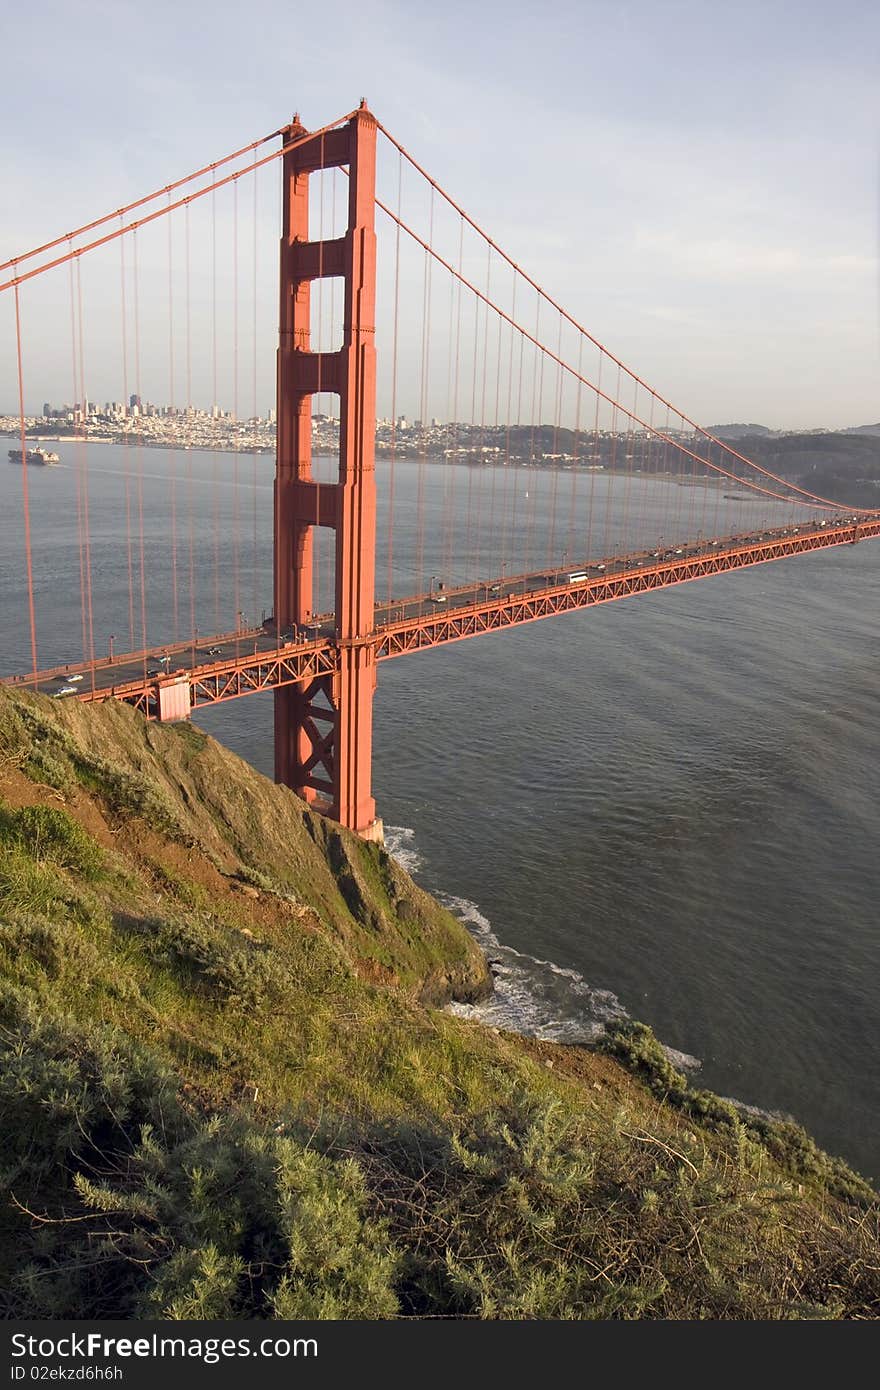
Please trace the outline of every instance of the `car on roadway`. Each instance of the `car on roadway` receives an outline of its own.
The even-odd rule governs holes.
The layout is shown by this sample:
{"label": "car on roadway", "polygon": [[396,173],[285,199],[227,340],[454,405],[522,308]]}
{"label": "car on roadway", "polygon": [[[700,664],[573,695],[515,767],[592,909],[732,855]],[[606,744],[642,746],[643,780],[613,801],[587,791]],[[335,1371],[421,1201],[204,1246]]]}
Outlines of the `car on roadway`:
{"label": "car on roadway", "polygon": [[66,684],[52,694],[52,698],[58,699],[73,695],[78,693],[75,685]]}

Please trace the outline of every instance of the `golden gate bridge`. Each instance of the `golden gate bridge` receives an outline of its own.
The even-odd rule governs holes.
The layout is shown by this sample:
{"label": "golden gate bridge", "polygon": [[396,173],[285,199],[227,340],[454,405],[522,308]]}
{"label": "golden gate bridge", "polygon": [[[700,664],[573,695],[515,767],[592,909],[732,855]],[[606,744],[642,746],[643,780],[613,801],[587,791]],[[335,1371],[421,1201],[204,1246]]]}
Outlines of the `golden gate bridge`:
{"label": "golden gate bridge", "polygon": [[[199,707],[272,690],[276,777],[319,809],[365,837],[382,835],[371,790],[372,708],[379,663],[402,655],[770,561],[880,535],[880,512],[844,506],[758,465],[674,407],[581,325],[488,235],[362,104],[336,122],[308,132],[299,119],[133,202],[0,265],[0,303],[11,303],[21,459],[27,458],[26,387],[50,349],[44,335],[27,333],[30,305],[69,319],[74,413],[79,646],[64,661],[40,666],[41,607],[59,600],[40,579],[41,537],[30,499],[29,466],[21,466],[22,545],[27,584],[28,669],[6,679],[18,687],[52,693],[61,677],[80,701],[124,700],[150,719],[180,720]],[[125,580],[117,597],[129,650],[96,652],[94,486],[86,434],[86,341],[108,340],[124,402],[141,401],[141,375],[162,370],[186,441],[194,435],[193,374],[208,363],[215,406],[224,352],[237,424],[249,374],[256,418],[257,361],[269,334],[261,333],[259,176],[280,170],[281,233],[276,374],[277,437],[274,480],[272,601],[260,624],[245,624],[240,604],[250,578],[258,613],[257,561],[256,460],[248,483],[239,465],[249,437],[239,429],[233,457],[233,524],[224,535],[214,495],[213,603],[198,567],[192,466],[169,471],[169,620],[158,641],[146,533],[143,453],[147,440],[136,408],[126,409]],[[315,402],[338,397],[331,478],[313,468]],[[418,470],[416,506],[401,517],[394,471],[407,458]],[[377,392],[390,412],[381,440],[387,496],[377,497]],[[731,497],[760,505],[745,528],[724,529]],[[439,511],[424,485],[428,466],[449,475]],[[217,248],[225,236],[232,303],[224,303]],[[253,543],[247,558],[241,497],[251,486]],[[166,362],[153,362],[161,301]],[[420,410],[412,430],[398,412],[404,396]],[[402,567],[394,528],[405,528],[411,559]],[[428,427],[437,401],[445,404],[446,429]],[[466,496],[454,496],[461,463],[467,465]],[[101,266],[89,292],[82,265]],[[543,488],[541,516],[525,502]],[[221,587],[231,620],[221,622]],[[377,213],[388,236],[377,242]]]}

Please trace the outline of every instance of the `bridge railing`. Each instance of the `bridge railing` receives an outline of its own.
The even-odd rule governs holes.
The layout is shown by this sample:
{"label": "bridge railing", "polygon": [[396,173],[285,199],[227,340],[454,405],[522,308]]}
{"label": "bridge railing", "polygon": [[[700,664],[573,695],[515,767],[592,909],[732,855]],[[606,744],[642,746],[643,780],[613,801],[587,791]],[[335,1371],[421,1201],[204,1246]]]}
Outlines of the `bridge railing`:
{"label": "bridge railing", "polygon": [[156,644],[152,647],[129,651],[116,652],[95,658],[94,662],[70,662],[28,673],[0,678],[0,683],[19,685],[30,685],[39,684],[71,673],[102,672],[110,668],[154,661],[160,655],[178,655],[184,653],[193,653],[201,647],[251,639],[264,633],[264,627],[241,629],[227,633],[198,635],[186,641]]}

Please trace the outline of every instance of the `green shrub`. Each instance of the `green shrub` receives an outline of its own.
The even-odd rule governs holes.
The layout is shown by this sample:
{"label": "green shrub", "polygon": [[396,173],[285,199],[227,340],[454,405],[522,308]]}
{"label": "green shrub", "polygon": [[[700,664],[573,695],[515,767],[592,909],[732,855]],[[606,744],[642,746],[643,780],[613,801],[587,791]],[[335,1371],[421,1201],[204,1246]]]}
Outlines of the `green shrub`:
{"label": "green shrub", "polygon": [[63,792],[69,791],[75,783],[73,767],[69,759],[58,756],[47,747],[36,744],[22,763],[22,771],[35,783],[42,784]]}
{"label": "green shrub", "polygon": [[[388,1243],[384,1222],[367,1219],[367,1194],[360,1171],[354,1162],[335,1162],[285,1136],[268,1133],[249,1123],[213,1120],[171,1152],[146,1137],[125,1180],[147,1194],[157,1193],[153,1234],[145,1237],[147,1249],[153,1240],[158,1257],[139,1307],[142,1316],[175,1318],[265,1316],[284,1318],[380,1318],[393,1316],[398,1308],[392,1285],[397,1260]],[[90,1192],[90,1204],[115,1212],[114,1188]]]}
{"label": "green shrub", "polygon": [[279,896],[283,896],[276,883],[271,877],[264,872],[249,865],[242,864],[236,875],[239,881],[265,892],[273,893]]}
{"label": "green shrub", "polygon": [[14,919],[0,920],[0,952],[20,967],[30,960],[52,978],[58,974],[66,951],[70,950],[69,934],[62,928],[48,920],[17,913]]}
{"label": "green shrub", "polygon": [[748,1139],[761,1145],[791,1177],[819,1182],[840,1199],[862,1203],[875,1203],[876,1195],[870,1186],[841,1160],[824,1153],[803,1129],[792,1121],[763,1115],[723,1099],[709,1091],[692,1087],[685,1076],[675,1069],[649,1027],[632,1019],[612,1023],[596,1044],[597,1049],[611,1055],[647,1084],[655,1095],[702,1123],[721,1131],[743,1131]]}
{"label": "green shrub", "polygon": [[72,740],[55,722],[51,714],[38,705],[10,697],[4,693],[0,705],[0,762],[7,761],[16,763],[31,780],[66,792],[76,781],[71,753],[75,746]]}
{"label": "green shrub", "polygon": [[14,1238],[18,1268],[0,1298],[0,1315],[40,1317],[326,1317],[373,1318],[393,1316],[398,1306],[392,1285],[397,1262],[383,1221],[369,1218],[367,1189],[356,1163],[330,1159],[245,1117],[201,1117],[180,1107],[172,1077],[147,1049],[134,1046],[120,1035],[37,1014],[22,995],[5,990],[0,1005],[5,1026],[0,1032],[0,1106],[5,1120],[0,1136],[0,1181],[22,1213],[40,1213],[41,1203],[50,1202],[50,1221],[21,1222]]}
{"label": "green shrub", "polygon": [[77,821],[61,808],[38,805],[15,809],[7,808],[0,803],[0,844],[8,849],[19,850],[38,863],[47,861],[77,873],[88,879],[94,879],[101,868],[103,856],[99,846]]}
{"label": "green shrub", "polygon": [[84,756],[77,751],[73,759],[77,780],[85,788],[100,797],[108,808],[118,815],[136,817],[150,822],[151,828],[170,837],[182,838],[179,820],[167,796],[161,787],[140,774],[126,771],[103,759]]}
{"label": "green shrub", "polygon": [[258,1011],[274,1004],[290,989],[291,980],[287,970],[272,948],[212,918],[194,913],[184,921],[161,918],[126,920],[123,924],[136,935],[153,961],[167,965],[181,982],[220,1002],[234,1002]]}
{"label": "green shrub", "polygon": [[169,1073],[147,1051],[123,1036],[61,1016],[44,1015],[25,993],[7,985],[0,988],[0,1111],[5,1119],[0,1131],[0,1164],[3,1187],[24,1179],[31,1188],[70,1164],[70,1155],[93,1155],[107,1146],[128,1148],[144,1123],[160,1117],[168,1124],[175,1109],[173,1098],[175,1088]]}

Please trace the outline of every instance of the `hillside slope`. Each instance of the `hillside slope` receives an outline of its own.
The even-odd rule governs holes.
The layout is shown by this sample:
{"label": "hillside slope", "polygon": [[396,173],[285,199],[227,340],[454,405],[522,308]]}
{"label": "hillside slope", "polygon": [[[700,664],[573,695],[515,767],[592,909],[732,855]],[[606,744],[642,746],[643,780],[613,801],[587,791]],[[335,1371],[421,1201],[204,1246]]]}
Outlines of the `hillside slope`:
{"label": "hillside slope", "polygon": [[466,932],[381,851],[328,823],[191,726],[150,726],[121,705],[91,709],[0,690],[0,1290],[4,1316],[336,1317],[465,1316],[516,1318],[699,1317],[727,1318],[876,1317],[880,1311],[880,1213],[874,1193],[842,1163],[824,1156],[797,1126],[764,1122],[688,1085],[640,1025],[623,1025],[596,1051],[537,1043],[454,1018],[435,1007],[449,998],[478,999],[492,987],[485,962]]}

